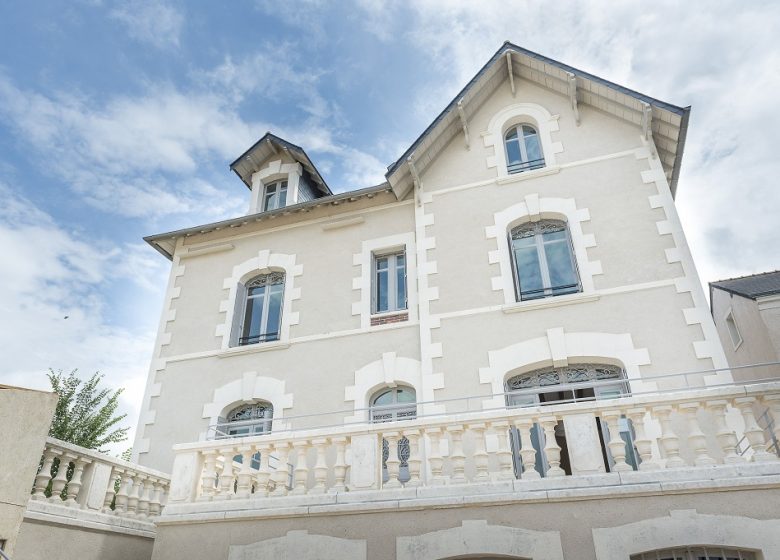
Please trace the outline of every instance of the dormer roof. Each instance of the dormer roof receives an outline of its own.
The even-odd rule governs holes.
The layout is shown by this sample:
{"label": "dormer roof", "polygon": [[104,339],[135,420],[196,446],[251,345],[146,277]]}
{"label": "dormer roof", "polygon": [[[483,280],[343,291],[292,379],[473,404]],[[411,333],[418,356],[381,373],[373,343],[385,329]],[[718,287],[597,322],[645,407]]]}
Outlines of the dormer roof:
{"label": "dormer roof", "polygon": [[237,174],[251,191],[252,186],[251,182],[253,174],[261,169],[267,161],[280,153],[284,153],[302,165],[304,172],[311,178],[314,185],[323,196],[333,194],[315,166],[302,148],[283,139],[267,131],[255,144],[230,164],[230,169]]}
{"label": "dormer roof", "polygon": [[[507,41],[501,47],[414,142],[399,159],[388,167],[386,177],[399,198],[405,196],[413,184],[412,173],[421,174],[426,167],[456,134],[462,133],[462,119],[466,120],[478,109],[482,102],[509,75],[527,80],[572,98],[577,103],[584,103],[641,127],[647,126],[651,133],[673,195],[675,195],[687,130],[690,107],[681,107],[656,99],[518,46]],[[410,165],[411,157],[414,169]]]}

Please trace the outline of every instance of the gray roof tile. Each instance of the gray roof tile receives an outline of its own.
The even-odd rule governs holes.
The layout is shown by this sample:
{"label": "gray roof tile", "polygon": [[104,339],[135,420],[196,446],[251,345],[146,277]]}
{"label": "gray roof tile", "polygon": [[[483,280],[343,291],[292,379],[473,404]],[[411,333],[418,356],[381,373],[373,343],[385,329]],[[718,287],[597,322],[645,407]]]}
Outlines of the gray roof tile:
{"label": "gray roof tile", "polygon": [[716,288],[751,299],[780,293],[780,270],[768,272],[712,282],[710,284],[711,289]]}

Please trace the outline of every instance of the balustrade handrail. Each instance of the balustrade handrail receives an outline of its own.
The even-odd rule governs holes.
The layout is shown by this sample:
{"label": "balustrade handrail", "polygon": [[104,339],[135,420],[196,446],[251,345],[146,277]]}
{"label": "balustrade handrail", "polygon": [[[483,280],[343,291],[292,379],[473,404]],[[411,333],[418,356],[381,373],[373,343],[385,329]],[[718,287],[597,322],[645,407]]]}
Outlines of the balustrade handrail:
{"label": "balustrade handrail", "polygon": [[110,464],[121,469],[133,471],[166,481],[170,481],[170,475],[166,473],[130,462],[117,457],[113,457],[96,450],[86,448],[61,440],[51,437],[47,437],[46,444],[47,450],[51,447],[75,454],[82,457],[86,457],[99,462]]}
{"label": "balustrade handrail", "polygon": [[[327,437],[377,433],[420,427],[442,427],[453,424],[486,421],[512,420],[526,416],[535,418],[563,413],[596,413],[614,409],[624,410],[641,406],[660,406],[670,404],[678,405],[685,403],[764,395],[770,392],[780,392],[780,379],[769,382],[722,386],[701,387],[661,392],[655,391],[648,394],[633,394],[600,400],[592,399],[573,402],[560,402],[529,405],[505,406],[469,411],[425,414],[421,413],[412,419],[395,421],[391,423],[372,423],[368,421],[351,423],[341,423],[310,428],[276,430],[268,433],[220,439],[203,442],[181,443],[174,446],[174,451],[228,448],[237,439],[244,444],[269,443],[280,441],[294,441],[319,437]],[[518,395],[519,391],[494,395]],[[492,395],[482,395],[479,399],[489,399]],[[278,420],[288,420],[293,417]]]}

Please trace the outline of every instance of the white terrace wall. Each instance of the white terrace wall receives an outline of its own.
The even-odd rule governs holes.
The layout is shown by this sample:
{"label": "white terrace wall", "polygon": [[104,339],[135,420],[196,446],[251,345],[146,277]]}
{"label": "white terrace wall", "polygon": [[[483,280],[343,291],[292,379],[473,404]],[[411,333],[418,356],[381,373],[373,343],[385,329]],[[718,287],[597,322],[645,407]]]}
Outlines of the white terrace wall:
{"label": "white terrace wall", "polygon": [[[354,386],[368,386],[359,372],[373,371],[380,384],[415,378],[418,401],[490,395],[502,382],[485,376],[493,354],[532,340],[565,340],[565,346],[553,348],[539,361],[518,360],[517,367],[530,368],[588,360],[616,361],[630,370],[633,378],[727,366],[682,230],[661,165],[638,129],[592,108],[581,107],[581,124],[577,127],[567,98],[521,80],[515,96],[502,84],[470,118],[471,145],[468,150],[458,135],[423,172],[420,196],[397,202],[390,193],[257,223],[192,236],[178,242],[135,447],[140,462],[161,470],[171,470],[173,444],[202,438],[215,415],[244,400],[277,398],[275,417],[310,414],[291,428],[343,421],[366,402],[366,395],[355,395]],[[507,245],[507,229],[517,222],[558,217],[569,222],[583,293],[515,304]],[[226,350],[233,285],[255,266],[262,270],[285,269],[290,280],[281,341]],[[410,317],[407,322],[371,327],[369,319],[370,251],[406,245],[409,262]],[[527,120],[538,126],[548,165],[544,169],[506,176],[501,139],[506,126]],[[390,354],[419,365],[394,377],[383,368],[366,368]],[[625,343],[629,364],[607,348],[614,336]],[[730,379],[729,372],[691,382],[701,384]],[[459,404],[427,408],[426,413],[443,412]],[[337,409],[341,416],[321,416]]]}

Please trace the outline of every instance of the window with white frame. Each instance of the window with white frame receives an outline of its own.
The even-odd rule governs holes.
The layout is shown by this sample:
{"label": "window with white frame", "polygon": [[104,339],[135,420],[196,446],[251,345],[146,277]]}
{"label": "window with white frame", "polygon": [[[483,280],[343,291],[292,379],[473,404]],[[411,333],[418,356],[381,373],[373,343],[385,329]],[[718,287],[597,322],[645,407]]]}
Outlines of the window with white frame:
{"label": "window with white frame", "polygon": [[571,238],[565,221],[545,219],[535,222],[527,222],[514,227],[510,232],[510,242],[516,291],[518,300],[522,301],[580,292],[581,288]]}
{"label": "window with white frame", "polygon": [[372,313],[380,313],[398,311],[407,309],[407,272],[405,251],[401,250],[396,252],[373,254]]}
{"label": "window with white frame", "polygon": [[234,328],[236,332],[234,339],[235,345],[246,345],[279,340],[281,328],[285,276],[284,272],[272,272],[254,277],[244,284],[239,284],[237,288],[235,319],[241,322],[234,321]]}
{"label": "window with white frame", "polygon": [[[370,419],[372,423],[389,422],[415,419],[417,410],[415,390],[410,387],[399,386],[392,388],[384,388],[375,393],[370,400]],[[410,456],[410,444],[408,438],[402,436],[397,443],[397,456],[400,461],[399,470],[399,480],[404,483],[410,479],[410,474],[408,468],[408,460]],[[382,443],[382,456],[383,482],[387,482],[389,476],[386,463],[389,457],[389,442],[383,438]]]}
{"label": "window with white frame", "polygon": [[544,167],[545,163],[537,130],[532,126],[528,124],[520,124],[510,128],[505,134],[504,139],[507,161],[507,173],[512,174],[519,173]]}
{"label": "window with white frame", "polygon": [[217,437],[237,437],[267,433],[271,432],[273,413],[273,407],[270,403],[263,401],[259,401],[254,403],[244,404],[233,409],[227,414],[225,418],[220,418],[217,433]]}
{"label": "window with white frame", "polygon": [[732,310],[729,310],[725,318],[727,329],[735,350],[740,346],[743,340],[740,333],[734,318]]}
{"label": "window with white frame", "polygon": [[630,560],[756,560],[755,552],[728,547],[712,546],[690,546],[651,551],[638,554],[631,555]]}
{"label": "window with white frame", "polygon": [[284,180],[285,181],[279,181],[265,186],[264,191],[262,208],[264,212],[280,208],[286,206],[288,181]]}

